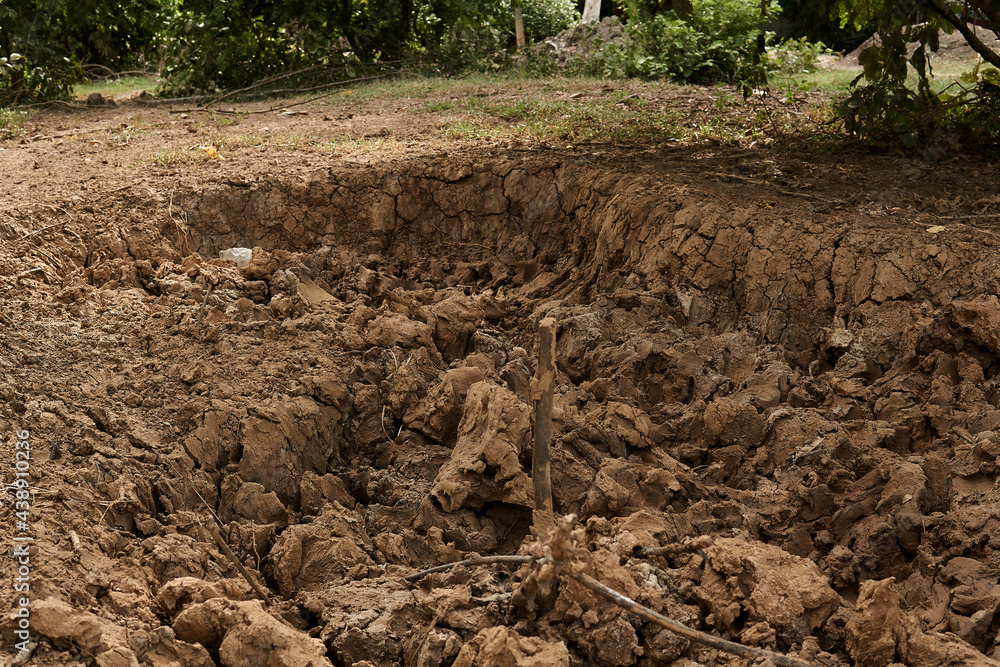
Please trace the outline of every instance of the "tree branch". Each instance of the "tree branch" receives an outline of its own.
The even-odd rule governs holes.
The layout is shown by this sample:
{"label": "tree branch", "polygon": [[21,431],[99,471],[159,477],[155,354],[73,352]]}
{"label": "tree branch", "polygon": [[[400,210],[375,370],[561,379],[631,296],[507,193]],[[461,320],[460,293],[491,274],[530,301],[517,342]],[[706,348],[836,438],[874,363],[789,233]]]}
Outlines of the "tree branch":
{"label": "tree branch", "polygon": [[1000,69],[1000,55],[990,49],[969,26],[969,25],[939,0],[923,0],[924,5],[954,26],[963,36],[971,47],[988,63]]}

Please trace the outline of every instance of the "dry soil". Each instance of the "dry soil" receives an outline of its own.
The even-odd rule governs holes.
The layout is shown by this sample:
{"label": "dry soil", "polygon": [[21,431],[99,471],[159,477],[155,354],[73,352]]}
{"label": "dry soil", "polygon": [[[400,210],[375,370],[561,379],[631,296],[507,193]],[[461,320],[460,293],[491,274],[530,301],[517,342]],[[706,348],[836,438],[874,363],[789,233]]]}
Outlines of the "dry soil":
{"label": "dry soil", "polygon": [[[29,544],[31,665],[422,665],[747,665],[751,662],[690,643],[599,598],[569,576],[581,570],[675,620],[716,635],[823,665],[989,666],[1000,651],[1000,457],[1000,169],[987,159],[958,157],[938,164],[849,150],[705,145],[638,147],[599,145],[521,146],[447,139],[439,118],[402,99],[298,107],[230,118],[124,101],[115,107],[42,111],[30,119],[26,136],[0,141],[0,348],[0,480],[2,652],[16,661],[18,545]],[[407,584],[408,573],[478,554],[543,553],[531,532],[532,387],[540,319],[558,321],[553,467],[556,513],[578,517],[570,571],[500,565],[461,567]],[[30,512],[17,515],[17,431],[29,431]],[[261,601],[211,534],[217,516],[222,538],[270,599]],[[249,266],[218,258],[230,247],[254,248]],[[358,138],[330,151],[300,137]],[[709,538],[648,558],[638,548],[678,545],[698,536]],[[684,101],[714,94],[685,89]]]}

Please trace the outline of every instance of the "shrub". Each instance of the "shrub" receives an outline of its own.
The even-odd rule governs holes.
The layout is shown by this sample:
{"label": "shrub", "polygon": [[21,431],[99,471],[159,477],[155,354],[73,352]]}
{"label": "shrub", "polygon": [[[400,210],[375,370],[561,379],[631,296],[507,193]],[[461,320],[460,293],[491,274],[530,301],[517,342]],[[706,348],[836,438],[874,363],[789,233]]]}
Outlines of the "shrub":
{"label": "shrub", "polygon": [[816,71],[820,56],[832,55],[832,51],[821,42],[810,42],[806,37],[795,39],[789,39],[768,50],[766,58],[769,72],[786,74],[790,75]]}
{"label": "shrub", "polygon": [[[682,19],[674,9],[638,20],[633,19],[627,26],[628,40],[623,44],[609,44],[595,53],[583,68],[586,73],[610,77],[669,78],[685,82],[700,83],[743,80],[751,77],[756,70],[761,70],[757,55],[762,44],[770,36],[762,28],[761,6],[742,0],[694,0]],[[765,0],[772,15],[779,11],[775,1]]]}
{"label": "shrub", "polygon": [[[0,4],[0,47],[10,55],[0,70],[0,105],[68,97],[76,83],[84,79],[82,64],[92,64],[116,70],[145,66],[156,60],[166,17],[174,11],[174,0],[134,0],[124,3],[101,0],[2,0]],[[24,58],[12,69],[14,51]]]}
{"label": "shrub", "polygon": [[[522,11],[525,32],[527,40],[539,41],[572,27],[580,22],[582,17],[577,10],[575,0],[523,0]],[[511,11],[510,28],[513,32],[513,11]]]}
{"label": "shrub", "polygon": [[881,150],[921,148],[928,159],[937,159],[945,154],[971,149],[995,149],[1000,139],[1000,70],[992,67],[977,68],[963,76],[960,81],[938,93],[927,87],[912,88],[898,81],[881,80],[856,87],[839,108],[848,132],[863,139],[872,147]]}
{"label": "shrub", "polygon": [[[505,47],[514,34],[513,10],[509,0],[374,0],[334,3],[317,0],[295,0],[283,3],[262,3],[251,0],[182,0],[179,15],[171,22],[164,94],[208,93],[242,87],[253,82],[306,67],[318,66],[311,77],[337,78],[332,69],[339,67],[346,77],[361,64],[383,63],[388,60],[418,56],[435,65],[427,73],[456,71],[468,68],[494,70],[509,64],[510,56]],[[529,34],[540,35],[562,28],[575,17],[572,0],[525,0],[524,15]],[[309,77],[285,81],[286,88],[311,83]]]}
{"label": "shrub", "polygon": [[[1000,53],[981,37],[1000,30],[1000,17],[991,3],[955,3],[942,0],[930,0],[914,5],[908,0],[888,0],[876,3],[859,0],[838,0],[830,4],[821,4],[823,13],[838,15],[843,23],[875,28],[875,39],[858,57],[864,72],[852,82],[852,93],[839,108],[846,128],[878,149],[924,149],[929,158],[971,147],[993,147],[999,133],[1000,79],[994,71],[1000,64]],[[951,33],[957,30],[962,34],[968,44],[991,68],[974,71],[955,86],[943,91],[934,90],[929,55],[938,50],[940,32]]]}

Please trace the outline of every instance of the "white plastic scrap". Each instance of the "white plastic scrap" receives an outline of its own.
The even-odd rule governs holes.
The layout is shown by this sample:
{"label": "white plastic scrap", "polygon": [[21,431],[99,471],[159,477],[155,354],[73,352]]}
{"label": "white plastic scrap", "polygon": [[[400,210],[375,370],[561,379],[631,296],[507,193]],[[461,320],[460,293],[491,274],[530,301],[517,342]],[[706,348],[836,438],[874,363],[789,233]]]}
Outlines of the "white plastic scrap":
{"label": "white plastic scrap", "polygon": [[246,266],[251,260],[252,250],[248,248],[235,247],[221,251],[220,252],[220,258],[235,261],[238,267]]}

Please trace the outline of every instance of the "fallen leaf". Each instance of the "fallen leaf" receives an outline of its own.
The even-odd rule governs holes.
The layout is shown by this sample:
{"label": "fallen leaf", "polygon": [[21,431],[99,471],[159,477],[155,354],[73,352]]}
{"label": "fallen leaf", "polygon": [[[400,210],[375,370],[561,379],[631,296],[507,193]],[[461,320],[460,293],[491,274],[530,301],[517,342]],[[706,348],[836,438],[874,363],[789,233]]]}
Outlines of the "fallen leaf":
{"label": "fallen leaf", "polygon": [[926,232],[933,234],[937,234],[947,229],[947,227],[942,225],[938,225],[927,228]]}
{"label": "fallen leaf", "polygon": [[205,148],[201,148],[206,154],[209,158],[216,159],[224,159],[218,152],[214,146],[212,146]]}

